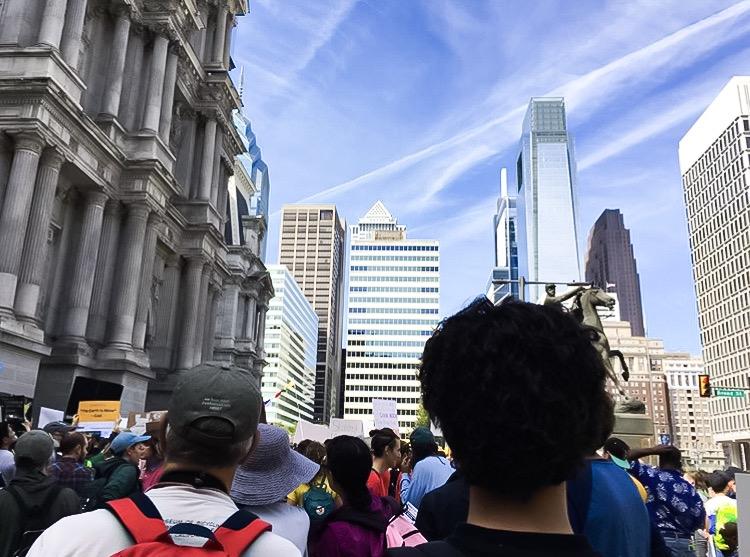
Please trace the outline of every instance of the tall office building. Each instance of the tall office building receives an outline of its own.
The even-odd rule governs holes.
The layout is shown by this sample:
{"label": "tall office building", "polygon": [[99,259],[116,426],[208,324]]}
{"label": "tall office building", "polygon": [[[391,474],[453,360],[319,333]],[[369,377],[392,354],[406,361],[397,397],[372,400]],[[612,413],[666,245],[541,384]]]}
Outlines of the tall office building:
{"label": "tall office building", "polygon": [[[750,363],[750,217],[750,198],[748,192],[748,172],[750,168],[750,76],[732,78],[679,142],[679,159],[683,182],[699,320],[706,369],[714,386],[747,388]],[[711,401],[711,420],[715,441],[723,443],[734,465],[744,468],[750,467],[750,415],[747,398],[716,398]]]}
{"label": "tall office building", "polygon": [[719,469],[725,467],[725,457],[721,447],[713,441],[709,399],[699,397],[698,376],[705,372],[702,358],[690,356],[689,354],[676,353],[665,355],[663,361],[663,370],[666,376],[670,405],[673,436],[672,442],[681,449],[684,461],[689,465],[701,469]]}
{"label": "tall office building", "polygon": [[517,214],[515,193],[509,195],[507,180],[507,169],[503,168],[501,172],[500,187],[500,195],[497,202],[497,212],[493,219],[495,247],[495,264],[488,285],[488,297],[495,303],[508,296],[518,297],[518,282],[499,283],[495,281],[518,281],[518,249],[516,237]]}
{"label": "tall office building", "polygon": [[629,230],[625,227],[623,216],[618,209],[606,209],[597,220],[589,234],[585,266],[585,279],[607,291],[615,291],[618,295],[619,309],[622,319],[629,322],[634,336],[645,337],[639,277]]}
{"label": "tall office building", "polygon": [[420,398],[420,386],[416,374],[424,345],[438,323],[440,266],[438,240],[407,240],[407,230],[378,200],[351,230],[345,397],[345,418],[372,420],[373,398],[396,399],[401,432],[408,431],[415,426]]}
{"label": "tall office building", "polygon": [[285,205],[282,209],[282,216],[279,263],[289,269],[318,316],[319,326],[314,403],[314,420],[328,424],[330,418],[342,415],[338,406],[341,369],[340,364],[343,309],[345,224],[339,217],[335,205]]}
{"label": "tall office building", "polygon": [[276,295],[270,302],[266,316],[264,349],[267,363],[261,385],[263,398],[266,403],[266,414],[268,423],[284,426],[294,426],[300,419],[310,421],[313,417],[313,401],[317,352],[318,317],[287,268],[282,265],[269,265],[268,268]]}
{"label": "tall office building", "polygon": [[[579,281],[581,277],[577,227],[576,169],[571,137],[567,130],[564,98],[532,98],[525,116],[516,172],[517,180],[518,243],[519,253],[519,273],[528,280],[564,283],[574,281]],[[530,285],[528,300],[537,301],[544,293],[544,285]]]}

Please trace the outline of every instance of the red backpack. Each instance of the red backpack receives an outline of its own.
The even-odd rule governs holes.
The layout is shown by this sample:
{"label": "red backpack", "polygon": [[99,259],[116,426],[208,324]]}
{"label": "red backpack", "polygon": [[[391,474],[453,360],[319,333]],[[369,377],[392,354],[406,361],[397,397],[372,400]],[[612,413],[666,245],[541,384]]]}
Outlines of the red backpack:
{"label": "red backpack", "polygon": [[[154,505],[148,497],[142,493],[137,493],[131,497],[107,502],[107,507],[118,519],[134,540],[135,544],[113,555],[112,557],[166,557],[178,555],[182,557],[239,557],[262,534],[271,530],[271,525],[263,521],[249,511],[239,510],[228,518],[221,526],[214,531],[200,525],[189,523],[180,523],[168,528]],[[171,534],[205,537],[208,541],[201,547],[180,546],[174,543]]]}

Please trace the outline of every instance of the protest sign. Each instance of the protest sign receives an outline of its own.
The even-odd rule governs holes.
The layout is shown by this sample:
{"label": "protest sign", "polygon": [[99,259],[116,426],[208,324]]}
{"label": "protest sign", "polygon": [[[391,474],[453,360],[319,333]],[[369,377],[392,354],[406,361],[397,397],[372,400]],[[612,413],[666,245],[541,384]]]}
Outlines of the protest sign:
{"label": "protest sign", "polygon": [[120,401],[80,401],[78,408],[78,420],[80,424],[91,422],[109,422],[111,426],[120,421]]}
{"label": "protest sign", "polygon": [[126,427],[121,429],[127,429],[130,431],[139,435],[143,435],[150,431],[155,431],[163,415],[166,414],[166,410],[162,411],[155,411],[139,413],[133,412],[129,412],[127,420]]}
{"label": "protest sign", "polygon": [[397,408],[397,404],[395,400],[387,399],[372,399],[374,424],[376,429],[388,428],[399,434],[399,430]]}
{"label": "protest sign", "polygon": [[0,398],[0,405],[2,408],[2,419],[5,420],[12,418],[23,420],[25,415],[24,413],[25,405],[25,396],[19,396],[11,395]]}
{"label": "protest sign", "polygon": [[364,432],[362,420],[349,419],[331,418],[329,429],[330,438],[331,438],[341,435],[347,435],[357,437],[364,437]]}
{"label": "protest sign", "polygon": [[297,424],[293,440],[294,443],[298,443],[306,439],[317,441],[322,443],[331,438],[330,432],[328,426],[315,424],[301,420]]}
{"label": "protest sign", "polygon": [[64,419],[64,412],[44,407],[41,407],[38,421],[37,428],[42,429],[48,424],[52,422],[63,421]]}

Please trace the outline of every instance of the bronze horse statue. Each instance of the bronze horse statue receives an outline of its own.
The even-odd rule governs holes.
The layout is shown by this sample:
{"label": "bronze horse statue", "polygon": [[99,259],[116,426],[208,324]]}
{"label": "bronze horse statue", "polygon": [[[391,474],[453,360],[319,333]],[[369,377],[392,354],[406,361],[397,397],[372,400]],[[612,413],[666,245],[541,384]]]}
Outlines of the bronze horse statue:
{"label": "bronze horse statue", "polygon": [[613,367],[611,359],[617,357],[621,364],[623,381],[629,381],[629,369],[621,351],[611,349],[596,307],[606,307],[612,310],[616,302],[614,298],[599,288],[593,287],[582,291],[577,296],[570,313],[590,332],[592,344],[601,357],[608,375],[621,395],[626,396],[616,372]]}

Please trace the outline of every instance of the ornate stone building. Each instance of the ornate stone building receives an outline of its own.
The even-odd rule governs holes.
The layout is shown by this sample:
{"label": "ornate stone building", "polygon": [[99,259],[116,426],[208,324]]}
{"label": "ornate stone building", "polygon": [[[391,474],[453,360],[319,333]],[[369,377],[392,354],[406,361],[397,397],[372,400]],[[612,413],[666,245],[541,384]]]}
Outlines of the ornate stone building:
{"label": "ornate stone building", "polygon": [[273,287],[257,252],[264,227],[249,219],[242,224],[257,241],[229,244],[225,241],[229,179],[233,174],[235,157],[245,149],[232,120],[232,111],[240,109],[240,98],[229,76],[229,48],[236,17],[245,14],[247,0],[0,0],[0,363],[0,391],[35,397],[35,405],[73,411],[78,398],[121,398],[123,411],[163,407],[172,384],[181,371],[212,358],[236,362],[260,375],[263,363],[263,319]]}

